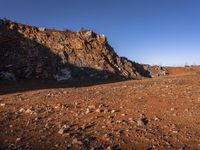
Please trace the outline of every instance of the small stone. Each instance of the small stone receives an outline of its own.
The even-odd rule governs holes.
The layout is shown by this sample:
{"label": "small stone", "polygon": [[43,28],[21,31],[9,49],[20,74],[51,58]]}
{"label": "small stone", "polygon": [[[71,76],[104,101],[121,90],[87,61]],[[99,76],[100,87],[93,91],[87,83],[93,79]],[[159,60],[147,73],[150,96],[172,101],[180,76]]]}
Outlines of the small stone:
{"label": "small stone", "polygon": [[18,101],[22,101],[24,99],[20,97],[19,96]]}
{"label": "small stone", "polygon": [[5,103],[1,103],[0,106],[4,107],[5,105]]}
{"label": "small stone", "polygon": [[136,123],[135,119],[134,121],[133,118],[128,118],[129,122],[132,123]]}
{"label": "small stone", "polygon": [[21,141],[21,138],[17,138],[16,141],[17,142]]}
{"label": "small stone", "polygon": [[95,109],[95,105],[91,105],[87,107],[90,109]]}
{"label": "small stone", "polygon": [[190,109],[185,109],[186,112],[190,111],[188,110]]}
{"label": "small stone", "polygon": [[176,130],[174,130],[171,132],[177,134],[179,132]]}
{"label": "small stone", "polygon": [[30,109],[28,109],[24,112],[26,113],[33,114],[34,112]]}
{"label": "small stone", "polygon": [[25,111],[24,108],[22,108],[18,111],[21,113]]}
{"label": "small stone", "polygon": [[67,133],[70,129],[70,127],[66,125],[63,125],[59,131],[58,132],[59,134],[63,134]]}
{"label": "small stone", "polygon": [[63,91],[63,94],[67,94],[67,91]]}
{"label": "small stone", "polygon": [[126,116],[126,114],[121,114],[121,116]]}
{"label": "small stone", "polygon": [[87,108],[85,114],[89,114],[91,112],[89,108]]}
{"label": "small stone", "polygon": [[158,118],[160,117],[154,116],[154,120],[156,121],[160,121],[162,119]]}
{"label": "small stone", "polygon": [[58,104],[53,108],[57,109],[61,107],[61,104]]}
{"label": "small stone", "polygon": [[109,146],[105,149],[107,150],[111,150],[111,146]]}
{"label": "small stone", "polygon": [[80,104],[79,102],[75,101],[74,104],[76,106]]}
{"label": "small stone", "polygon": [[76,138],[74,140],[73,138],[72,144],[77,144],[82,145],[83,143]]}
{"label": "small stone", "polygon": [[114,116],[110,116],[110,114],[107,118],[109,119],[114,118]]}
{"label": "small stone", "polygon": [[45,126],[45,128],[49,129],[50,128],[50,124],[48,123],[46,123]]}
{"label": "small stone", "polygon": [[174,129],[176,128],[176,124],[171,124],[171,128]]}
{"label": "small stone", "polygon": [[148,120],[143,114],[139,117],[141,118],[138,118],[137,123],[138,126],[142,126],[147,125],[148,121]]}
{"label": "small stone", "polygon": [[173,111],[176,109],[174,108],[169,109],[172,111]]}
{"label": "small stone", "polygon": [[98,108],[97,110],[96,108],[96,112],[102,112],[102,110]]}
{"label": "small stone", "polygon": [[103,129],[107,127],[106,126],[102,126]]}
{"label": "small stone", "polygon": [[41,119],[41,117],[37,117],[36,116],[35,121],[39,121],[37,120]]}
{"label": "small stone", "polygon": [[115,113],[116,111],[117,110],[112,110],[111,113]]}
{"label": "small stone", "polygon": [[121,124],[122,121],[120,120],[116,120],[116,124]]}

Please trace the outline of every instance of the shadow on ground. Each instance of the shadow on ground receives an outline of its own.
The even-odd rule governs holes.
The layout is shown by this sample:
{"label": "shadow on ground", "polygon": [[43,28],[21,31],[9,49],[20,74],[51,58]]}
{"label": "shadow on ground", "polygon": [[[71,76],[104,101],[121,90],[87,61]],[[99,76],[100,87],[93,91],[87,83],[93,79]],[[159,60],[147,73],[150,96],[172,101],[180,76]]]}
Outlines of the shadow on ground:
{"label": "shadow on ground", "polygon": [[113,83],[117,82],[126,81],[128,80],[114,80],[96,81],[91,81],[93,80],[87,81],[89,80],[85,81],[65,81],[59,82],[51,80],[52,81],[46,80],[38,80],[34,79],[32,80],[28,80],[12,81],[14,82],[8,81],[10,82],[4,81],[0,81],[0,95],[9,94],[19,92],[30,91],[42,89],[62,88],[71,88],[91,86],[96,85]]}

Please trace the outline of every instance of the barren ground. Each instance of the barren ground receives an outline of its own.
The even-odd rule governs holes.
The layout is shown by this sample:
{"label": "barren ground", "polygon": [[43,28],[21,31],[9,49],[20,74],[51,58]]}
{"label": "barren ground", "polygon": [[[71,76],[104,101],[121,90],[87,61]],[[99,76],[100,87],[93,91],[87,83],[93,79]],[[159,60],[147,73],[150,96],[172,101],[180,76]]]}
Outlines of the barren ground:
{"label": "barren ground", "polygon": [[121,82],[80,87],[61,87],[47,88],[39,86],[35,87],[36,83],[30,82],[10,83],[0,82],[0,149],[95,149],[188,149],[200,149],[200,77],[199,68],[170,68],[170,75],[165,77],[152,79],[136,80]]}

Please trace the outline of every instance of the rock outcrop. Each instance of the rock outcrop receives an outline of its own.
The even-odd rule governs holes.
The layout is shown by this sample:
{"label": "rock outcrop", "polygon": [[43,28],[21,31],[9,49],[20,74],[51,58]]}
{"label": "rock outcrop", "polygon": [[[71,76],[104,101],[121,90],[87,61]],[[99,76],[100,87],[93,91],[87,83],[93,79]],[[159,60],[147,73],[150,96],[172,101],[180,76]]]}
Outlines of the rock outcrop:
{"label": "rock outcrop", "polygon": [[144,66],[124,58],[119,57],[108,43],[106,36],[102,34],[97,34],[90,30],[83,29],[78,32],[73,32],[68,30],[64,31],[60,31],[51,29],[39,28],[9,21],[10,20],[0,20],[0,58],[1,62],[0,67],[0,78],[5,75],[9,75],[8,79],[31,79],[35,78],[42,79],[51,79],[62,80],[81,79],[85,80],[92,79],[98,80],[113,79],[134,79],[144,77],[150,77],[150,72],[144,69]]}

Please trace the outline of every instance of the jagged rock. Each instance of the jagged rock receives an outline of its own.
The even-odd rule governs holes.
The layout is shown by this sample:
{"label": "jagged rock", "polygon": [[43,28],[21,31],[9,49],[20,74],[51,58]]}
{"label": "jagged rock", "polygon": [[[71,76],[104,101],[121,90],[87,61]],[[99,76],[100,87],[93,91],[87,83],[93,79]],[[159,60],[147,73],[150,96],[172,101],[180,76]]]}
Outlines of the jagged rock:
{"label": "jagged rock", "polygon": [[97,35],[97,41],[102,44],[105,44],[107,42],[106,37],[104,34],[99,34],[101,35]]}
{"label": "jagged rock", "polygon": [[141,114],[139,118],[137,120],[137,124],[138,126],[142,126],[147,125],[149,121],[148,122],[147,116],[146,118],[144,114]]}
{"label": "jagged rock", "polygon": [[86,31],[85,35],[85,39],[87,42],[91,42],[93,38],[93,32],[91,31]]}
{"label": "jagged rock", "polygon": [[39,31],[45,31],[46,29],[42,27],[41,27],[37,29],[39,29]]}
{"label": "jagged rock", "polygon": [[122,58],[117,55],[112,47],[108,43],[105,34],[97,34],[90,30],[84,29],[79,32],[73,32],[69,30],[61,31],[43,28],[39,28],[9,21],[10,20],[0,20],[0,48],[1,52],[0,57],[2,61],[0,65],[0,79],[5,78],[10,80],[30,78],[29,79],[35,78],[44,79],[55,79],[59,81],[64,80],[78,79],[81,80],[88,80],[92,79],[97,80],[105,80],[112,79],[110,80],[134,79],[144,77],[150,77],[150,71],[140,64],[131,61],[126,58]]}
{"label": "jagged rock", "polygon": [[159,66],[155,66],[145,65],[145,69],[149,71],[151,77],[157,77],[164,76],[168,73],[167,72],[166,68]]}

